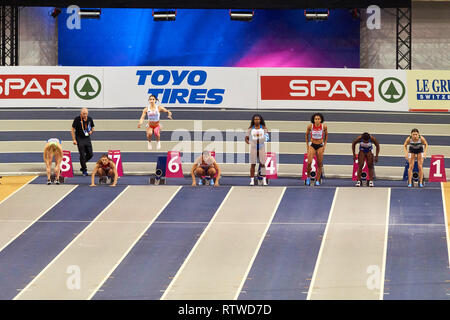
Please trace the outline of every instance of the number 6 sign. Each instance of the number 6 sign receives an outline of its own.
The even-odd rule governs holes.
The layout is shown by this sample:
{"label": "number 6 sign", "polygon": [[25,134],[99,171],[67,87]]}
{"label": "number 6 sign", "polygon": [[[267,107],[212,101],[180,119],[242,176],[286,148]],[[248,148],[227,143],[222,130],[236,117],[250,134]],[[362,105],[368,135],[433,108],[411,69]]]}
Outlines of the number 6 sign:
{"label": "number 6 sign", "polygon": [[429,182],[446,182],[446,176],[445,169],[444,156],[442,155],[432,155],[431,158],[430,167],[429,178]]}
{"label": "number 6 sign", "polygon": [[119,177],[123,176],[123,170],[121,158],[121,154],[120,150],[108,150],[108,156],[111,160],[112,159],[116,166],[118,174]]}
{"label": "number 6 sign", "polygon": [[60,166],[60,171],[61,169],[60,175],[63,177],[73,177],[73,169],[71,157],[71,152],[69,151],[63,150],[63,157]]}
{"label": "number 6 sign", "polygon": [[166,172],[166,177],[184,177],[183,175],[181,159],[179,151],[168,151],[167,157]]}

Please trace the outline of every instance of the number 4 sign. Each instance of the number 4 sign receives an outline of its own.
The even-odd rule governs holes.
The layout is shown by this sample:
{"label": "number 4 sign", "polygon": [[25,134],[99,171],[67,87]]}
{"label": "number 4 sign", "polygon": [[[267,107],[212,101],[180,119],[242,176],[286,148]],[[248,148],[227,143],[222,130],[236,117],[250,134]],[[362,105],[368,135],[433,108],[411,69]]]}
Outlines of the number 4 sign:
{"label": "number 4 sign", "polygon": [[73,177],[73,169],[71,157],[71,152],[69,151],[63,150],[63,157],[60,166],[60,171],[61,169],[60,176],[63,177]]}
{"label": "number 4 sign", "polygon": [[267,152],[265,165],[266,171],[266,178],[271,179],[277,179],[277,170],[276,153],[271,152]]}
{"label": "number 4 sign", "polygon": [[121,154],[120,150],[108,150],[108,157],[115,163],[119,177],[123,176],[123,170],[121,158]]}
{"label": "number 4 sign", "polygon": [[442,155],[432,155],[431,158],[429,177],[429,182],[446,182],[446,176],[445,169],[444,156]]}
{"label": "number 4 sign", "polygon": [[184,177],[183,175],[181,159],[179,151],[168,151],[167,158],[166,173],[166,177]]}

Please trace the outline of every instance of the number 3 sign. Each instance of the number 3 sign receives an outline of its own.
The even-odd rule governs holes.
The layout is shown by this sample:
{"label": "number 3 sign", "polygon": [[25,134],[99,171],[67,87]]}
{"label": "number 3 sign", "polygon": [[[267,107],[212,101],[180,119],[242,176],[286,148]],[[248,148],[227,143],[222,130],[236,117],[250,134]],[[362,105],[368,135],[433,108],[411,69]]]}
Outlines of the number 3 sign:
{"label": "number 3 sign", "polygon": [[181,159],[179,151],[168,151],[167,158],[166,173],[166,177],[184,177],[183,175]]}

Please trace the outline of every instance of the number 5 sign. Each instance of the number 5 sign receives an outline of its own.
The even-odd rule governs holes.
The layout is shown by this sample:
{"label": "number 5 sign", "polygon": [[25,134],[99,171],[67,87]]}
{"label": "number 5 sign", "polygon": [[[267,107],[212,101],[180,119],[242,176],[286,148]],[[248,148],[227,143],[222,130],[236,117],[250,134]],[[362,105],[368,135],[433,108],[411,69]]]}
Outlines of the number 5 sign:
{"label": "number 5 sign", "polygon": [[272,152],[267,152],[265,165],[266,171],[266,178],[271,179],[277,179],[277,169],[276,154]]}
{"label": "number 5 sign", "polygon": [[71,157],[71,152],[69,151],[63,150],[63,157],[60,166],[61,173],[59,174],[63,177],[73,177],[73,169]]}
{"label": "number 5 sign", "polygon": [[121,158],[121,154],[120,150],[108,150],[108,157],[115,163],[119,177],[123,176],[123,170]]}
{"label": "number 5 sign", "polygon": [[431,158],[429,177],[429,182],[446,182],[446,176],[445,169],[444,156],[442,155],[432,155]]}
{"label": "number 5 sign", "polygon": [[168,151],[167,157],[166,172],[166,177],[184,177],[183,175],[181,159],[179,151]]}

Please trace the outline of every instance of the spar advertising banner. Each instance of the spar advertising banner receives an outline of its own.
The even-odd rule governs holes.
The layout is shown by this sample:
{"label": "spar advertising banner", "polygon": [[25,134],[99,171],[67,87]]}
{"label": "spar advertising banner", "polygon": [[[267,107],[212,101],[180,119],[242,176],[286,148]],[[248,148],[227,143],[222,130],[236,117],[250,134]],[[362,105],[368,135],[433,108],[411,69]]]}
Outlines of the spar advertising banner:
{"label": "spar advertising banner", "polygon": [[265,108],[334,109],[365,110],[404,111],[409,111],[408,105],[407,84],[406,72],[402,70],[349,69],[307,68],[259,68],[259,83],[260,89],[258,99],[258,108]]}
{"label": "spar advertising banner", "polygon": [[202,107],[257,108],[257,69],[253,68],[169,67],[104,67],[105,89],[104,105],[114,107],[134,107],[147,105],[148,96],[153,93],[163,106],[192,107]]}
{"label": "spar advertising banner", "polygon": [[408,70],[407,73],[408,94],[410,109],[417,111],[450,111],[450,71],[436,70],[438,71],[426,70]]}
{"label": "spar advertising banner", "polygon": [[103,68],[83,67],[0,67],[0,107],[96,107],[103,106]]}

